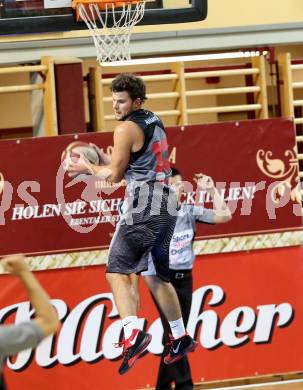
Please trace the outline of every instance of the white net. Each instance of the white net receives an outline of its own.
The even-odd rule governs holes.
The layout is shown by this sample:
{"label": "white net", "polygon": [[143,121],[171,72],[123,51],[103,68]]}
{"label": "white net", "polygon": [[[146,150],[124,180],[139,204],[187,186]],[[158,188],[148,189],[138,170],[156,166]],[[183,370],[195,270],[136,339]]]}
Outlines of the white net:
{"label": "white net", "polygon": [[145,9],[145,0],[141,0],[134,4],[124,2],[121,7],[117,8],[113,3],[104,3],[104,11],[99,9],[98,4],[92,3],[85,5],[81,3],[76,6],[80,17],[86,24],[90,31],[93,38],[97,53],[97,60],[100,64],[106,62],[129,60],[131,59],[130,52],[130,37],[134,26],[143,18]]}

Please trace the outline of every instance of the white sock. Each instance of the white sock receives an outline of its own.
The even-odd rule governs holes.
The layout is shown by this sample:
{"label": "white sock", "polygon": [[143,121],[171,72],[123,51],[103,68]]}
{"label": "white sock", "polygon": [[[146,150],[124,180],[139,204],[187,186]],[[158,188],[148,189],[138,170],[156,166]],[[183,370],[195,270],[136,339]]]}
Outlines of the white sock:
{"label": "white sock", "polygon": [[186,332],[184,325],[184,323],[182,317],[174,321],[169,321],[169,323],[171,330],[173,338],[176,339],[182,337]]}
{"label": "white sock", "polygon": [[123,317],[122,321],[124,332],[124,334],[125,340],[129,338],[131,336],[133,329],[134,329],[138,328],[137,324],[137,320],[138,320],[137,316],[128,316],[124,318]]}

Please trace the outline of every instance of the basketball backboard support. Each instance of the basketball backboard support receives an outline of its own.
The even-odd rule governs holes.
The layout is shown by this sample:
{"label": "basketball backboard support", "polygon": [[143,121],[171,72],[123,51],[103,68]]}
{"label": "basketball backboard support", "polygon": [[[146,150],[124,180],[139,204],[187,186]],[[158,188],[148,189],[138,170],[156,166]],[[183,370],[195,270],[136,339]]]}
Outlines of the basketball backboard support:
{"label": "basketball backboard support", "polygon": [[[56,32],[63,32],[77,30],[85,30],[86,26],[84,22],[76,22],[74,11],[71,6],[72,0],[0,0],[0,36],[6,36],[41,33]],[[152,25],[184,23],[194,22],[204,20],[207,15],[207,0],[149,0],[146,6],[145,15],[138,25]]]}

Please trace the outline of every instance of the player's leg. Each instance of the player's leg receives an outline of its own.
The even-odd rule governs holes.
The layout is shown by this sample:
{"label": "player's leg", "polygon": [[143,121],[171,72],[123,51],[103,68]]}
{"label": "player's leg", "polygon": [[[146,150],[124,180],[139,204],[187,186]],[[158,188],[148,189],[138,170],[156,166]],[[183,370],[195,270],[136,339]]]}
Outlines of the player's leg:
{"label": "player's leg", "polygon": [[[164,361],[167,365],[173,363],[179,360],[188,352],[194,351],[196,347],[197,343],[186,333],[180,307],[179,301],[175,290],[171,283],[167,282],[162,279],[160,276],[156,275],[144,276],[147,284],[150,290],[162,311],[164,313],[169,324],[172,335],[170,345],[170,353],[165,357]],[[161,266],[161,272],[163,269]]]}
{"label": "player's leg", "polygon": [[164,360],[166,364],[174,363],[180,359],[188,352],[194,351],[196,347],[197,343],[186,333],[176,292],[171,284],[162,280],[157,276],[145,276],[145,279],[154,297],[167,319],[169,323],[172,334],[170,351]]}
{"label": "player's leg", "polygon": [[[144,276],[145,280],[155,299],[164,313],[168,321],[176,321],[182,317],[180,305],[178,299],[176,292],[171,284],[171,283],[164,281],[156,275],[150,276]],[[183,326],[182,331],[184,335],[185,330]]]}
{"label": "player's leg", "polygon": [[[192,298],[193,287],[192,274],[191,270],[178,271],[174,270],[170,270],[171,276],[171,282],[175,289],[177,293],[181,308],[182,313],[182,317],[186,328],[188,321],[190,313]],[[191,373],[190,365],[187,356],[185,356],[178,361],[174,363],[169,365],[172,371],[172,377],[174,378],[175,386],[176,390],[193,390],[193,383]]]}
{"label": "player's leg", "polygon": [[131,281],[129,275],[125,274],[113,273],[108,273],[107,271],[106,276],[108,282],[109,282],[114,298],[121,320],[122,319],[129,316],[136,316],[137,310],[137,305],[136,298],[133,292],[133,286]]}
{"label": "player's leg", "polygon": [[107,267],[106,276],[112,290],[114,298],[123,326],[124,331],[123,352],[123,360],[118,373],[123,374],[129,370],[147,347],[151,340],[151,335],[139,329],[138,326],[136,313],[137,309],[137,300],[133,290],[133,285],[130,278],[131,274],[139,272],[144,266],[144,253],[145,249],[144,245],[139,246],[138,241],[142,236],[142,226],[136,226],[120,225],[113,238],[109,253],[109,261]]}

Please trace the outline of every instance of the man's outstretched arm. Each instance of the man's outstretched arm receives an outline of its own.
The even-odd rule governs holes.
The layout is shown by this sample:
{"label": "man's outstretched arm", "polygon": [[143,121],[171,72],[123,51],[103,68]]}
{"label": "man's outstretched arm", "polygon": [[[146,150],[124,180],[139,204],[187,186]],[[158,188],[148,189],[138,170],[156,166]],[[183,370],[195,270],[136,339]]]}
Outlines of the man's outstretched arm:
{"label": "man's outstretched arm", "polygon": [[59,325],[57,313],[51,304],[48,296],[46,292],[33,274],[29,269],[25,261],[25,257],[21,255],[11,255],[3,258],[1,263],[6,271],[18,277],[26,289],[29,299],[35,311],[35,317],[33,321],[41,330],[44,337],[48,336],[56,331]]}

